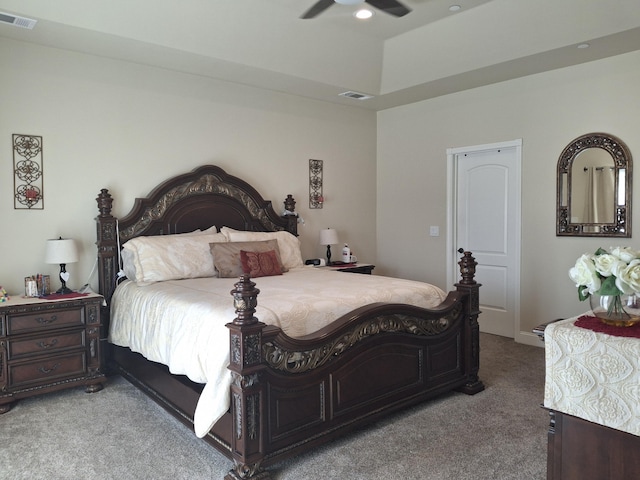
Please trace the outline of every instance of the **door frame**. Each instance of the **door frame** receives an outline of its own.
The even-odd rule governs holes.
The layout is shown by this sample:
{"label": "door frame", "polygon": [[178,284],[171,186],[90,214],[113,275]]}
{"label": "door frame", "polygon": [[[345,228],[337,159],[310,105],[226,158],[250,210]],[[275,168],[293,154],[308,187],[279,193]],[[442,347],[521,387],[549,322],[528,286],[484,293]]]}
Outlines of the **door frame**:
{"label": "door frame", "polygon": [[478,153],[489,150],[515,148],[516,152],[515,170],[517,194],[515,200],[516,217],[512,232],[515,236],[515,249],[514,276],[516,284],[514,290],[514,340],[521,343],[539,346],[539,338],[532,333],[522,332],[521,327],[520,291],[521,279],[521,205],[522,190],[521,186],[522,138],[511,141],[447,149],[447,244],[446,248],[447,276],[447,284],[452,285],[458,281],[459,277],[457,262],[459,255],[457,251],[457,224],[455,216],[457,209],[457,194],[458,156],[463,154]]}

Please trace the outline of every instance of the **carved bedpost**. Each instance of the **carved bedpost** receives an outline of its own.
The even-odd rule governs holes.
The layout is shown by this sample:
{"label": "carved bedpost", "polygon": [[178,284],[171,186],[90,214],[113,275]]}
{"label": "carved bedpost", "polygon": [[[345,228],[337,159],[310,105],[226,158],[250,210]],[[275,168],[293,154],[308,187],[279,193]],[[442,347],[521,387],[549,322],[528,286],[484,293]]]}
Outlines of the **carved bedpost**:
{"label": "carved bedpost", "polygon": [[230,331],[230,360],[229,369],[232,375],[231,396],[231,407],[232,427],[231,450],[235,466],[225,477],[225,480],[237,480],[241,479],[270,480],[271,478],[267,471],[261,470],[260,465],[265,455],[261,449],[263,442],[265,415],[263,407],[264,397],[264,386],[261,382],[260,374],[265,367],[262,363],[262,331],[264,324],[254,317],[259,291],[248,275],[242,275],[232,291],[237,317],[227,325]]}
{"label": "carved bedpost", "polygon": [[463,292],[468,294],[465,304],[465,309],[466,325],[464,331],[465,336],[464,341],[464,347],[469,354],[466,355],[467,361],[465,368],[468,378],[467,383],[460,388],[459,390],[467,394],[474,394],[484,390],[484,384],[478,379],[479,363],[479,331],[478,316],[480,312],[479,307],[479,288],[481,285],[474,280],[477,263],[470,252],[461,249],[457,251],[463,255],[458,263],[460,267],[461,278],[460,282],[455,285],[459,292]]}
{"label": "carved bedpost", "polygon": [[292,233],[292,234],[297,236],[297,226],[298,216],[295,212],[295,208],[296,202],[291,194],[288,194],[284,202],[285,215],[284,213],[283,217],[287,220],[288,224],[286,228],[288,232]]}
{"label": "carved bedpost", "polygon": [[103,330],[100,335],[101,349],[101,354],[106,357],[110,357],[110,345],[107,341],[107,336],[109,329],[109,319],[110,321],[109,306],[112,294],[115,287],[114,281],[118,266],[116,224],[116,220],[111,214],[113,200],[107,189],[102,189],[96,199],[98,206],[99,214],[96,218],[97,235],[97,239],[96,243],[97,247],[98,277],[99,284],[98,291],[105,299],[108,305],[101,308],[102,326]]}
{"label": "carved bedpost", "polygon": [[107,189],[102,189],[96,200],[98,204],[99,214],[96,219],[97,225],[97,244],[98,250],[99,293],[105,297],[108,304],[115,288],[114,282],[118,266],[117,238],[116,231],[116,218],[111,215],[111,212],[113,200]]}

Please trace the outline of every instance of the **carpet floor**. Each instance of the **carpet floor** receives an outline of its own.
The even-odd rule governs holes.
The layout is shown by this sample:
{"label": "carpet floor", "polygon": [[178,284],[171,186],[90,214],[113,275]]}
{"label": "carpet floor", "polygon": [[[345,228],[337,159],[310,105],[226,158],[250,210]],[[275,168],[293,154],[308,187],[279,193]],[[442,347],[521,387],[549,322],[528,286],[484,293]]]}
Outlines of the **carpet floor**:
{"label": "carpet floor", "polygon": [[[480,377],[487,389],[473,396],[451,393],[411,408],[311,452],[269,467],[274,480],[318,480],[343,479],[366,480],[542,480],[546,478],[546,439],[549,417],[541,407],[544,389],[544,349],[520,344],[503,337],[481,334]],[[81,387],[18,401],[10,411],[0,417],[0,478],[9,480],[142,479],[222,479],[232,466],[231,462],[202,441],[160,407],[121,377],[111,377],[103,391],[87,395]]]}

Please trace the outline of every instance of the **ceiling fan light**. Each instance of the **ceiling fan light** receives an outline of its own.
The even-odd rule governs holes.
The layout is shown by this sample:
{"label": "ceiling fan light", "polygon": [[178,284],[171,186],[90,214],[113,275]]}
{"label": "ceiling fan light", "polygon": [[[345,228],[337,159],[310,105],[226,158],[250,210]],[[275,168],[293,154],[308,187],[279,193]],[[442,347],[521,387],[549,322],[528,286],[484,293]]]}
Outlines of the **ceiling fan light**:
{"label": "ceiling fan light", "polygon": [[336,3],[344,5],[356,5],[363,2],[363,0],[334,0]]}
{"label": "ceiling fan light", "polygon": [[363,20],[371,18],[374,14],[374,12],[370,10],[366,9],[361,9],[354,12],[354,16],[358,19]]}

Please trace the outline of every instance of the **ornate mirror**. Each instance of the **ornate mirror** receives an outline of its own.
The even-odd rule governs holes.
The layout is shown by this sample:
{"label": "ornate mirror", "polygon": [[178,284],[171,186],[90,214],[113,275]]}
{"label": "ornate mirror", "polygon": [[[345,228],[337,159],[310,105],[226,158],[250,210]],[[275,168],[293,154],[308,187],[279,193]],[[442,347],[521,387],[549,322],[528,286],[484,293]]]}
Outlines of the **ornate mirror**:
{"label": "ornate mirror", "polygon": [[557,219],[556,232],[557,236],[580,236],[631,237],[631,225],[632,159],[628,147],[617,137],[603,133],[591,133],[576,138],[563,150],[559,158],[557,168]]}

